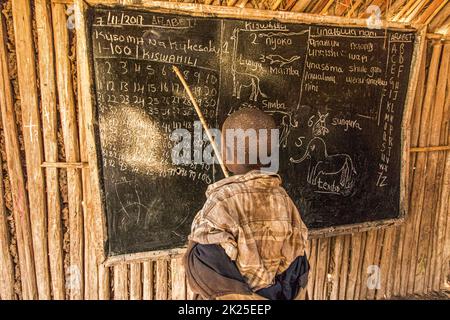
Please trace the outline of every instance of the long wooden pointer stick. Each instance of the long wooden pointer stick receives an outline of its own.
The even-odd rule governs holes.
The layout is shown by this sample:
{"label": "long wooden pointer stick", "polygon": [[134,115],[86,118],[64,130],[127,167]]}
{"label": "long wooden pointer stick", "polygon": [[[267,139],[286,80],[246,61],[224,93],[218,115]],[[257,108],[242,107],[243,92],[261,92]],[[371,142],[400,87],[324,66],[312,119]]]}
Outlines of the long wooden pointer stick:
{"label": "long wooden pointer stick", "polygon": [[211,143],[216,156],[218,161],[225,176],[225,177],[229,177],[228,172],[222,160],[221,156],[220,151],[209,130],[208,126],[198,105],[187,83],[179,69],[175,66],[171,66],[183,85],[195,109],[203,127]]}

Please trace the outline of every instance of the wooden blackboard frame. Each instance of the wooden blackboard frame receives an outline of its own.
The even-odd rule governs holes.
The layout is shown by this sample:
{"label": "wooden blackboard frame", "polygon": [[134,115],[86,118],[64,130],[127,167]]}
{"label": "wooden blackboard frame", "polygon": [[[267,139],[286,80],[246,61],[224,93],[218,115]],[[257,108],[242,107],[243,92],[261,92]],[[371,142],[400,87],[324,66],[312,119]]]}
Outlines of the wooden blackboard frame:
{"label": "wooden blackboard frame", "polygon": [[[156,12],[188,15],[198,17],[209,17],[234,18],[260,20],[275,20],[287,23],[309,23],[333,25],[351,27],[367,27],[366,19],[358,19],[280,11],[276,11],[182,3],[139,0],[75,0],[77,37],[77,50],[79,62],[80,94],[80,115],[84,120],[89,162],[90,179],[92,200],[90,209],[92,213],[86,217],[86,229],[94,234],[97,256],[97,262],[112,265],[126,261],[142,261],[164,256],[168,257],[180,255],[184,252],[186,248],[177,248],[166,250],[145,252],[110,256],[106,254],[108,237],[106,225],[106,214],[103,202],[104,198],[99,170],[100,160],[95,128],[97,124],[94,94],[93,65],[88,53],[91,51],[87,23],[86,12],[89,7],[138,9]],[[414,31],[416,35],[401,130],[401,151],[400,194],[400,217],[393,219],[388,219],[320,229],[310,231],[310,238],[317,238],[358,232],[390,226],[398,225],[405,220],[408,201],[408,180],[410,151],[410,124],[412,109],[419,72],[418,64],[424,52],[426,41],[426,25],[421,25],[382,21],[382,28],[388,28],[392,30]]]}

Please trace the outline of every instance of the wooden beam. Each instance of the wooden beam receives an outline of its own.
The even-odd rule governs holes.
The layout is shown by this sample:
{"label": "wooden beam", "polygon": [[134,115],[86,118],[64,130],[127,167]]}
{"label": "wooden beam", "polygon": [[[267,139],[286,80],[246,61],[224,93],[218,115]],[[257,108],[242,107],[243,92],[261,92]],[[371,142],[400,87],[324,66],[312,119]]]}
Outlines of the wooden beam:
{"label": "wooden beam", "polygon": [[[438,241],[440,228],[442,227],[438,206],[442,199],[440,197],[441,191],[443,172],[445,165],[445,154],[441,153],[433,153],[429,155],[429,165],[427,169],[427,176],[428,182],[426,190],[431,193],[426,198],[423,214],[428,211],[430,216],[429,224],[430,228],[428,249],[424,249],[427,253],[427,266],[425,274],[424,289],[425,293],[431,291],[433,286],[433,278],[435,275],[436,266],[440,264],[437,254],[439,247],[445,244]],[[433,101],[434,102],[432,115],[430,120],[432,124],[428,141],[428,145],[439,145],[441,141],[441,129],[445,124],[448,119],[444,118],[445,112],[447,84],[449,74],[448,74],[450,62],[450,44],[443,46],[435,95]],[[436,278],[441,278],[439,274]],[[448,199],[443,200],[448,202]]]}
{"label": "wooden beam", "polygon": [[[442,151],[446,151],[450,150],[450,146],[431,146],[429,147],[418,147],[410,148],[410,152],[431,152]],[[445,101],[444,99],[443,101]]]}
{"label": "wooden beam", "polygon": [[49,168],[74,169],[81,169],[90,167],[88,162],[43,162],[41,165],[41,167],[45,168]]}
{"label": "wooden beam", "polygon": [[388,281],[390,281],[391,263],[394,257],[393,247],[393,243],[395,239],[396,230],[395,226],[384,230],[383,238],[379,240],[377,238],[377,245],[379,246],[380,254],[379,263],[373,263],[379,267],[379,276],[380,276],[379,280],[380,288],[376,288],[375,296],[377,300],[387,298],[390,294],[388,291]]}
{"label": "wooden beam", "polygon": [[168,259],[178,257],[184,254],[186,250],[185,246],[180,248],[177,248],[165,250],[161,250],[135,253],[112,256],[107,258],[104,263],[105,266],[111,266],[119,264],[126,262],[144,262],[150,259],[164,258]]}
{"label": "wooden beam", "polygon": [[32,247],[31,230],[28,205],[27,196],[20,155],[20,147],[19,143],[12,89],[9,77],[6,43],[4,42],[6,38],[5,26],[3,22],[3,17],[0,17],[0,95],[1,118],[5,140],[6,159],[7,163],[9,180],[13,205],[13,214],[16,234],[18,254],[22,288],[22,298],[27,299],[37,299],[37,292]]}
{"label": "wooden beam", "polygon": [[134,263],[130,264],[130,300],[141,300],[142,298],[142,277],[141,264],[139,263]]}
{"label": "wooden beam", "polygon": [[327,299],[326,293],[328,268],[327,269],[329,256],[330,238],[319,238],[317,243],[317,260],[318,262],[316,266],[315,278],[314,289],[314,300],[323,300]]}
{"label": "wooden beam", "polygon": [[[56,72],[59,107],[63,136],[66,160],[73,163],[80,162],[80,151],[73,88],[71,63],[69,59],[69,40],[67,24],[67,19],[65,11],[65,5],[59,4],[53,4],[52,8],[53,18],[53,29],[54,35],[55,53],[58,58],[56,61]],[[70,252],[69,250],[70,262],[70,267],[73,272],[81,275],[77,282],[73,282],[69,289],[70,299],[74,300],[83,299],[84,293],[84,249],[82,195],[81,174],[79,170],[72,168],[67,168],[67,189],[68,195]]]}
{"label": "wooden beam", "polygon": [[171,299],[174,300],[186,300],[186,288],[185,273],[185,269],[183,263],[183,258],[181,257],[171,259],[171,289],[172,287],[171,294],[172,292]]}
{"label": "wooden beam", "polygon": [[31,229],[32,235],[37,287],[39,299],[51,299],[48,251],[47,242],[47,216],[44,173],[40,165],[43,161],[43,148],[40,118],[35,60],[34,39],[32,31],[32,21],[30,0],[14,0],[12,4],[13,22],[15,33],[15,40],[17,64],[17,73],[19,88],[23,130],[23,135],[27,172],[27,185],[30,208]]}
{"label": "wooden beam", "polygon": [[296,4],[292,7],[291,11],[294,12],[304,12],[305,9],[311,1],[312,0],[297,0]]}
{"label": "wooden beam", "polygon": [[429,24],[430,22],[433,18],[448,2],[448,0],[433,0],[429,5],[424,11],[417,19],[417,23],[425,24]]}
{"label": "wooden beam", "polygon": [[362,254],[362,264],[360,272],[361,272],[360,284],[359,299],[367,299],[369,294],[374,291],[374,288],[369,288],[368,285],[369,276],[368,270],[369,272],[369,266],[373,265],[377,265],[377,261],[374,261],[378,233],[375,229],[367,232],[366,241],[364,251],[360,254]]}
{"label": "wooden beam", "polygon": [[[420,238],[424,239],[425,235],[425,230],[421,231],[421,223],[423,212],[422,210],[424,201],[425,187],[425,182],[427,163],[427,158],[425,153],[418,153],[417,157],[416,170],[414,176],[413,192],[411,198],[415,200],[410,202],[411,210],[417,210],[416,217],[414,222],[413,233],[415,237],[409,249],[412,251],[411,262],[411,268],[409,271],[409,278],[407,288],[409,294],[419,291],[418,287],[421,287],[421,278],[424,271],[424,255],[422,250],[419,250],[420,242]],[[421,119],[420,126],[419,147],[427,145],[428,137],[430,131],[431,105],[435,90],[439,63],[442,47],[440,43],[433,44],[432,56],[429,69]]]}
{"label": "wooden beam", "polygon": [[347,285],[346,290],[345,299],[350,300],[356,299],[359,297],[359,293],[357,296],[357,285],[359,281],[360,273],[359,274],[360,266],[361,256],[363,241],[363,233],[351,234],[350,247],[350,254],[349,269],[347,277]]}
{"label": "wooden beam", "polygon": [[[14,268],[12,259],[9,248],[10,244],[9,230],[7,218],[7,212],[4,200],[5,198],[5,194],[3,184],[3,170],[0,169],[0,300],[11,300],[15,299],[14,285],[15,281],[14,272]],[[2,163],[1,152],[0,154],[0,163]]]}
{"label": "wooden beam", "polygon": [[165,259],[161,259],[156,261],[156,278],[155,299],[158,300],[166,300],[168,297],[168,266],[167,262],[169,262]]}
{"label": "wooden beam", "polygon": [[316,275],[317,255],[317,244],[318,240],[317,239],[313,239],[308,241],[307,251],[307,255],[310,265],[310,269],[308,277],[307,292],[307,296],[311,299],[313,298],[314,294],[314,288]]}
{"label": "wooden beam", "polygon": [[[394,279],[393,295],[406,295],[409,271],[412,266],[411,260],[413,255],[411,248],[415,235],[414,233],[415,223],[418,214],[417,210],[412,210],[411,201],[409,204],[407,218],[405,224],[401,228],[400,234],[399,253],[396,265],[396,274],[401,275]],[[427,49],[425,40],[422,44],[422,51],[419,68],[417,87],[415,94],[410,128],[415,128],[410,130],[410,140],[409,144],[417,145],[419,142],[421,117],[423,109],[422,106],[425,93],[427,58],[426,50]],[[409,167],[408,190],[411,200],[413,193],[413,189],[415,181],[414,177],[418,171],[416,167],[418,154],[413,153]]]}
{"label": "wooden beam", "polygon": [[449,2],[438,12],[437,13],[429,22],[428,28],[430,32],[436,32],[448,19],[450,15],[450,2]]}
{"label": "wooden beam", "polygon": [[345,300],[347,287],[350,260],[351,240],[351,235],[345,235],[344,237],[344,241],[342,257],[339,258],[342,260],[342,263],[339,276],[339,282],[338,299],[341,300]]}
{"label": "wooden beam", "polygon": [[[57,132],[58,128],[57,117],[57,106],[56,89],[52,22],[50,1],[46,0],[35,0],[35,7],[36,18],[37,34],[37,40],[38,51],[43,54],[38,54],[40,90],[42,114],[42,126],[45,164],[58,161],[58,151]],[[48,238],[50,270],[53,299],[61,300],[65,298],[62,234],[62,227],[58,173],[58,169],[43,165],[40,167],[45,167],[47,203],[48,227]]]}
{"label": "wooden beam", "polygon": [[153,273],[153,261],[150,260],[143,263],[143,300],[153,300],[153,278],[154,280]]}
{"label": "wooden beam", "polygon": [[100,264],[98,267],[98,296],[100,300],[109,300],[110,298],[111,291],[110,282],[110,268]]}
{"label": "wooden beam", "polygon": [[[87,157],[89,163],[96,164],[89,167],[91,206],[92,214],[86,222],[89,223],[95,240],[91,245],[95,247],[98,264],[102,263],[105,258],[106,228],[106,222],[101,200],[101,193],[97,163],[97,156],[96,141],[94,132],[95,112],[93,101],[93,94],[91,85],[91,68],[90,59],[88,55],[89,49],[86,21],[86,3],[82,0],[75,0],[75,13],[77,33],[77,60],[79,68],[78,80],[80,84],[80,89],[78,93],[80,106],[79,111],[80,115],[83,119],[84,127],[79,129],[84,131],[84,136],[86,141]],[[99,288],[100,292],[105,292],[106,288]],[[99,285],[105,283],[100,278]],[[103,273],[105,277],[107,273]]]}
{"label": "wooden beam", "polygon": [[333,238],[334,242],[330,254],[330,267],[327,274],[330,286],[330,300],[337,300],[339,295],[339,290],[341,279],[340,277],[342,265],[347,263],[347,261],[342,261],[343,252],[344,248],[344,236],[338,236]]}
{"label": "wooden beam", "polygon": [[122,264],[120,265],[114,266],[113,271],[114,269],[114,300],[128,300],[128,269],[126,264]]}
{"label": "wooden beam", "polygon": [[[85,294],[84,298],[90,300],[105,299],[105,296],[109,298],[110,289],[109,280],[109,271],[105,273],[100,271],[104,267],[100,266],[100,262],[96,247],[95,209],[93,205],[93,196],[91,190],[91,183],[89,165],[89,159],[85,127],[85,114],[82,112],[78,112],[78,122],[80,145],[80,156],[82,187],[83,192],[84,240],[84,250],[85,290]],[[82,109],[81,98],[82,93],[80,77],[77,77],[78,110]],[[77,75],[80,75],[80,71],[82,67],[78,58],[77,60]],[[77,52],[77,56],[81,53]],[[106,287],[100,287],[106,285]]]}
{"label": "wooden beam", "polygon": [[[442,227],[443,235],[440,233],[441,236],[443,236],[443,245],[439,249],[443,253],[437,253],[441,255],[442,259],[440,263],[437,267],[439,267],[440,279],[434,278],[433,289],[438,290],[442,290],[449,289],[448,278],[449,273],[450,275],[450,268],[449,264],[450,258],[450,208],[449,201],[441,201],[441,203],[439,215],[442,222]],[[441,194],[442,199],[449,199],[450,195],[450,154],[447,154],[445,165],[443,182],[442,196]]]}
{"label": "wooden beam", "polygon": [[[440,290],[449,289],[448,276],[450,273],[450,266],[448,262],[450,259],[450,207],[448,199],[450,198],[450,153],[446,153],[443,161],[445,164],[442,182],[441,201],[439,209],[439,221],[440,229],[438,242],[439,241],[444,244],[438,248],[438,258],[441,257],[439,269],[434,280],[433,287],[436,290]],[[446,104],[444,110],[444,114],[443,119],[445,122],[441,129],[441,138],[440,142],[444,144],[448,144],[450,139],[450,99],[446,99]],[[450,89],[450,76],[447,79],[447,88]],[[450,64],[448,72],[450,73]]]}
{"label": "wooden beam", "polygon": [[427,4],[428,0],[416,0],[415,3],[416,3],[406,14],[402,19],[403,21],[408,22],[415,21],[416,16],[418,15],[419,11],[423,9],[423,7]]}

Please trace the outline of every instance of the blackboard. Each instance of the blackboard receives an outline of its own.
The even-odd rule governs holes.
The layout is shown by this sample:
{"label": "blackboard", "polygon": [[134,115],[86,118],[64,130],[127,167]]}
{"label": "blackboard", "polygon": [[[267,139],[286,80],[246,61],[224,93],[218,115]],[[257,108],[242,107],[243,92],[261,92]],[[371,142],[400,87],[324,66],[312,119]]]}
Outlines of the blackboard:
{"label": "blackboard", "polygon": [[177,65],[183,73],[211,127],[219,128],[228,114],[242,107],[260,108],[274,116],[280,128],[280,173],[285,188],[301,211],[302,218],[312,231],[329,230],[399,219],[405,214],[401,205],[404,135],[403,128],[411,69],[417,39],[415,30],[389,28],[375,29],[364,26],[345,26],[309,23],[298,23],[213,16],[197,16],[119,7],[90,7],[87,28],[90,39],[96,110],[96,132],[100,174],[108,236],[108,255],[115,255],[174,248],[185,245],[192,220],[205,201],[204,193],[208,185],[223,178],[219,165],[172,164],[170,132],[179,127],[194,132],[194,122],[198,119],[185,91],[170,66]]}

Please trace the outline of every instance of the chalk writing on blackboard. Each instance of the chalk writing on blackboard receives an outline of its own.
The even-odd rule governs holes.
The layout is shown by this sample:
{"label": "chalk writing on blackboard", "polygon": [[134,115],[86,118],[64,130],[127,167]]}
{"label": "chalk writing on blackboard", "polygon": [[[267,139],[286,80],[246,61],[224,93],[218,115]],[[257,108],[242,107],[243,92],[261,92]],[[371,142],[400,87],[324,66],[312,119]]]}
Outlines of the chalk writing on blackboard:
{"label": "chalk writing on blackboard", "polygon": [[415,38],[414,31],[263,21],[210,17],[197,17],[131,9],[89,8],[89,27],[98,125],[96,129],[101,165],[102,185],[108,225],[109,255],[177,247],[185,244],[192,219],[205,200],[204,193],[208,185],[222,178],[218,165],[195,162],[172,162],[172,149],[182,137],[172,133],[177,129],[185,129],[194,136],[192,149],[194,159],[199,159],[207,141],[195,138],[199,133],[195,127],[196,115],[188,96],[171,69],[173,64],[179,68],[194,94],[210,127],[219,128],[228,115],[243,107],[258,108],[272,115],[280,128],[280,173],[287,191],[296,203],[308,228],[317,229],[395,218],[399,215],[402,122]]}

